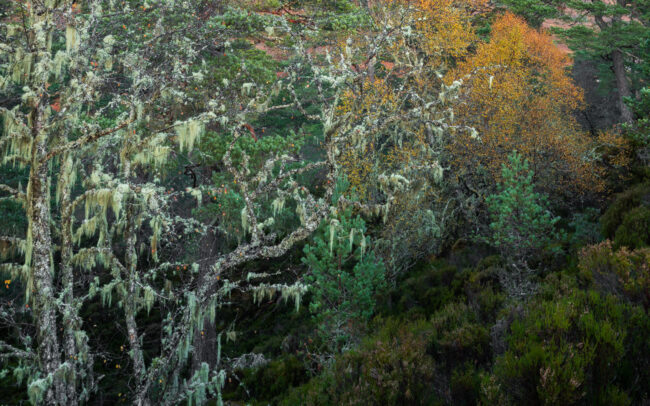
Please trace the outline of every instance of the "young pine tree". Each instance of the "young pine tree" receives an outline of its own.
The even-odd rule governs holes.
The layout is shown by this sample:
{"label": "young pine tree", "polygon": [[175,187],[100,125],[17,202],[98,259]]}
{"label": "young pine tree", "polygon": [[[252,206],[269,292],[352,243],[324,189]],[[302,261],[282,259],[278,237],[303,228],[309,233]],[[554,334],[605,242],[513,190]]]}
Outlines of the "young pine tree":
{"label": "young pine tree", "polygon": [[491,234],[488,238],[488,242],[499,250],[508,263],[507,270],[501,277],[502,284],[511,297],[523,297],[533,289],[531,278],[533,271],[530,266],[530,261],[540,254],[544,249],[548,248],[557,237],[555,226],[560,218],[552,215],[546,207],[546,200],[544,196],[534,190],[533,178],[534,174],[528,167],[528,161],[523,159],[516,150],[508,157],[509,165],[503,165],[502,170],[503,181],[499,186],[497,193],[487,197],[487,203],[491,218],[490,228]]}
{"label": "young pine tree", "polygon": [[370,240],[366,233],[365,221],[359,216],[353,218],[349,209],[327,223],[322,223],[320,232],[314,237],[313,245],[305,245],[303,261],[310,269],[304,280],[311,286],[312,295],[311,311],[319,322],[320,332],[329,349],[335,352],[345,349],[355,342],[367,321],[373,314],[375,302],[374,294],[385,286],[385,268],[383,262],[376,258],[369,246]]}

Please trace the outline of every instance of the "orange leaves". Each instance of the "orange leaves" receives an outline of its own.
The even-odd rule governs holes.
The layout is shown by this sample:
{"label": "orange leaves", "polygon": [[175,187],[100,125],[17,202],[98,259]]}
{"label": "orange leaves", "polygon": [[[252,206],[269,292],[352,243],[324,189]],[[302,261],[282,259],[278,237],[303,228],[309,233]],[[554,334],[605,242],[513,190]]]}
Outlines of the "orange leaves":
{"label": "orange leaves", "polygon": [[492,26],[490,42],[480,44],[474,52],[444,79],[449,83],[456,79],[469,76],[463,88],[464,103],[457,110],[460,120],[478,130],[480,141],[461,134],[451,147],[455,165],[461,167],[476,165],[486,168],[494,179],[499,179],[501,167],[509,153],[515,149],[526,157],[537,174],[536,182],[547,189],[559,189],[567,186],[579,190],[600,190],[603,184],[597,181],[593,163],[583,159],[588,152],[590,141],[585,133],[581,132],[573,114],[582,104],[583,100],[581,91],[566,73],[566,68],[571,62],[570,58],[554,45],[550,36],[527,26],[524,21],[509,12],[497,19]]}
{"label": "orange leaves", "polygon": [[633,149],[629,137],[624,136],[619,131],[612,129],[607,131],[603,131],[598,134],[597,143],[606,162],[616,168],[626,168],[631,162],[631,157]]}
{"label": "orange leaves", "polygon": [[252,138],[256,141],[258,140],[258,139],[253,128],[250,124],[246,123],[242,125],[250,132]]}
{"label": "orange leaves", "polygon": [[[355,93],[350,90],[345,92],[341,99],[341,104],[336,108],[339,115],[350,114],[353,120],[358,123],[364,122],[380,122],[388,115],[399,114],[400,102],[399,90],[382,79],[377,78],[364,82],[359,92]],[[366,198],[367,188],[370,180],[377,168],[376,157],[376,133],[361,130],[357,128],[352,130],[352,134],[340,159],[343,170],[351,184],[362,198]]]}
{"label": "orange leaves", "polygon": [[58,98],[53,101],[53,102],[50,106],[52,110],[58,113],[61,109],[61,106],[60,99]]}

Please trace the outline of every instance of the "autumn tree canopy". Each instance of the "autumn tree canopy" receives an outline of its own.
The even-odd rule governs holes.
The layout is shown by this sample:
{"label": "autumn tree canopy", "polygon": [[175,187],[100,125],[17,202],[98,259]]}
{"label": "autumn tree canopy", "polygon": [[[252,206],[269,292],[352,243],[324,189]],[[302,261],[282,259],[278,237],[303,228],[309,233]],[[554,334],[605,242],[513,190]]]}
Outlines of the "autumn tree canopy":
{"label": "autumn tree canopy", "polygon": [[494,21],[489,41],[479,43],[475,53],[469,56],[447,74],[446,81],[467,76],[461,103],[457,110],[458,120],[475,128],[475,133],[459,135],[450,146],[452,165],[456,168],[458,176],[476,179],[482,173],[491,181],[499,178],[502,164],[506,163],[508,154],[515,149],[527,159],[535,175],[535,183],[548,192],[568,192],[601,191],[603,187],[597,161],[589,154],[595,144],[577,123],[574,113],[583,103],[582,92],[570,79],[567,70],[571,62],[570,56],[554,45],[552,37],[545,33],[528,27],[524,21],[509,12]]}

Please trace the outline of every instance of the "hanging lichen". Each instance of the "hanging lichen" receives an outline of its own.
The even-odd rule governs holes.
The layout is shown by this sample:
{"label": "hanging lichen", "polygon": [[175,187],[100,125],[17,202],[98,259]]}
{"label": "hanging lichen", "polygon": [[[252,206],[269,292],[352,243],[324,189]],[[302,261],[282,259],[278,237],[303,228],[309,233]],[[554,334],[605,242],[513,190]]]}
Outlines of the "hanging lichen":
{"label": "hanging lichen", "polygon": [[62,165],[62,171],[60,175],[61,178],[57,185],[56,193],[55,198],[56,203],[59,204],[61,197],[64,188],[70,188],[75,185],[77,174],[74,166],[72,154],[67,154],[65,157],[65,161]]}
{"label": "hanging lichen", "polygon": [[162,219],[159,216],[151,217],[150,224],[152,231],[150,242],[151,251],[151,255],[154,260],[158,261],[158,254],[157,256],[158,248],[158,243],[162,229],[163,223]]}
{"label": "hanging lichen", "polygon": [[95,268],[99,264],[104,267],[109,267],[110,263],[110,259],[101,250],[89,249],[80,249],[72,258],[71,263],[74,265],[79,267],[84,270],[89,271]]}
{"label": "hanging lichen", "polygon": [[25,52],[22,48],[18,48],[15,52],[13,56],[12,66],[11,73],[11,80],[16,83],[26,83],[32,71],[33,55],[29,52]]}
{"label": "hanging lichen", "polygon": [[280,292],[282,298],[285,303],[292,298],[297,312],[299,310],[302,298],[308,291],[309,287],[299,282],[291,285],[277,284],[269,284],[263,283],[253,288],[253,302],[257,304],[262,302],[266,297],[270,300],[275,297],[276,293]]}
{"label": "hanging lichen", "polygon": [[79,42],[78,39],[78,34],[76,29],[72,26],[68,25],[66,28],[66,34],[65,32],[66,42],[66,51],[69,52],[78,49]]}
{"label": "hanging lichen", "polygon": [[33,139],[29,134],[29,130],[21,121],[16,118],[16,114],[18,111],[18,106],[12,110],[5,110],[2,116],[4,124],[3,133],[6,138],[0,140],[0,150],[9,139],[8,147],[4,150],[3,163],[13,162],[14,164],[17,159],[21,167],[24,166],[24,161],[29,161],[31,157],[31,152]]}
{"label": "hanging lichen", "polygon": [[249,224],[248,219],[249,221],[247,209],[245,206],[241,211],[241,223],[243,234],[244,232],[245,235],[249,228]]}
{"label": "hanging lichen", "polygon": [[295,308],[296,313],[300,310],[300,306],[302,298],[307,292],[309,289],[309,287],[299,282],[289,286],[283,287],[282,292],[282,297],[286,304],[287,300],[294,299]]}
{"label": "hanging lichen", "polygon": [[263,283],[253,289],[253,303],[257,304],[262,302],[266,296],[268,299],[272,299],[277,291],[277,286]]}
{"label": "hanging lichen", "polygon": [[255,85],[256,84],[252,83],[249,82],[247,83],[242,84],[241,93],[242,96],[246,95],[250,95],[251,92]]}
{"label": "hanging lichen", "polygon": [[331,255],[332,253],[333,247],[337,229],[339,225],[339,221],[333,218],[330,222],[329,231],[329,249]]}
{"label": "hanging lichen", "polygon": [[271,205],[272,207],[273,212],[273,216],[275,216],[283,210],[285,205],[285,199],[282,197],[277,197],[277,198],[273,200]]}
{"label": "hanging lichen", "polygon": [[161,168],[166,162],[171,150],[170,146],[159,145],[155,145],[155,146],[143,149],[132,157],[132,163],[136,164],[147,165],[151,165],[155,168]]}
{"label": "hanging lichen", "polygon": [[88,238],[94,236],[97,230],[100,223],[100,216],[95,216],[84,220],[82,224],[76,230],[73,235],[73,242],[77,244],[77,245],[81,244],[82,237]]}
{"label": "hanging lichen", "polygon": [[197,200],[197,205],[200,206],[201,206],[202,200],[202,193],[200,188],[187,188],[187,190],[186,191],[193,197]]}
{"label": "hanging lichen", "polygon": [[185,150],[190,151],[193,149],[195,142],[199,140],[204,130],[204,125],[201,121],[197,120],[190,120],[185,122],[176,124],[175,129],[177,136],[177,141],[179,145],[181,153]]}
{"label": "hanging lichen", "polygon": [[144,305],[147,311],[147,314],[149,314],[154,302],[155,298],[153,289],[149,286],[144,287],[144,293],[143,297]]}

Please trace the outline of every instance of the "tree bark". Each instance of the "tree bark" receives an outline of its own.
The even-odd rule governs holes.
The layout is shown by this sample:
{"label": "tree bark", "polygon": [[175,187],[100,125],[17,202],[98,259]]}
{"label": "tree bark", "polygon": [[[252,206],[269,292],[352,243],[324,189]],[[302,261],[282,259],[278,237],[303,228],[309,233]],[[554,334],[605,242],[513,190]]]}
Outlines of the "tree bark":
{"label": "tree bark", "polygon": [[[192,371],[195,372],[201,368],[202,363],[207,363],[212,368],[216,367],[217,359],[217,338],[216,325],[210,321],[208,317],[205,317],[203,325],[203,330],[197,330],[194,335],[192,366]],[[207,234],[203,239],[200,245],[199,252],[200,259],[199,278],[200,284],[205,283],[204,277],[206,278],[214,261],[208,261],[209,258],[214,258],[217,241],[216,231],[209,229]]]}
{"label": "tree bark", "polygon": [[618,102],[622,120],[623,122],[628,123],[633,122],[633,114],[631,110],[624,101],[624,98],[633,96],[632,95],[627,79],[622,52],[620,49],[612,51],[611,55],[618,93]]}
{"label": "tree bark", "polygon": [[[150,404],[146,398],[146,392],[143,388],[145,384],[146,374],[146,368],[144,362],[144,358],[138,335],[138,328],[136,320],[137,309],[137,263],[138,259],[136,249],[137,239],[135,233],[135,215],[132,202],[127,198],[126,207],[126,218],[125,237],[126,249],[125,256],[126,280],[128,296],[124,300],[124,306],[125,318],[133,368],[136,384],[136,389],[137,397],[134,402],[135,405],[141,406]],[[130,162],[126,158],[123,163],[124,167],[124,179],[128,180],[130,176]]]}
{"label": "tree bark", "polygon": [[75,337],[75,331],[80,328],[81,322],[78,316],[76,307],[74,303],[74,277],[72,263],[73,250],[72,247],[71,224],[72,219],[71,206],[70,186],[68,183],[68,174],[71,169],[71,165],[68,159],[68,152],[62,158],[62,165],[59,172],[59,179],[60,201],[62,217],[61,222],[61,277],[64,291],[64,295],[63,299],[67,309],[63,316],[63,322],[65,331],[64,336],[64,347],[66,360],[73,365],[72,380],[66,383],[66,395],[69,406],[75,406],[79,403],[76,394],[76,381],[77,347]]}
{"label": "tree bark", "polygon": [[31,266],[30,270],[33,283],[28,289],[32,289],[33,301],[33,309],[37,327],[38,355],[40,370],[55,377],[52,384],[48,389],[45,395],[45,403],[50,404],[67,404],[63,382],[55,376],[61,364],[59,349],[58,329],[56,317],[54,284],[50,258],[52,250],[52,242],[50,224],[50,198],[49,189],[48,166],[42,159],[47,153],[47,137],[41,133],[40,108],[32,116],[34,120],[32,131],[33,146],[27,199],[28,205],[27,215],[29,220],[29,232],[31,236],[32,251],[31,258],[26,258]]}

